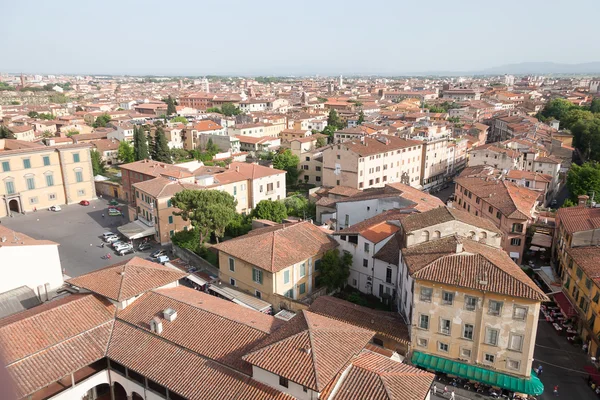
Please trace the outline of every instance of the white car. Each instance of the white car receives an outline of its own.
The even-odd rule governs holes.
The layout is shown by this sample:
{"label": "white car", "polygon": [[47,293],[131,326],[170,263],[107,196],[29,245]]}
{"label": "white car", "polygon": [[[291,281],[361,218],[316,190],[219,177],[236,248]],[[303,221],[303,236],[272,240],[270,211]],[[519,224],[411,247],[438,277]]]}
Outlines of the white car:
{"label": "white car", "polygon": [[117,235],[113,232],[104,232],[102,235],[103,238],[106,238],[110,236],[115,236]]}
{"label": "white car", "polygon": [[50,207],[49,210],[52,211],[56,212],[61,211],[61,207],[57,205],[54,205]]}
{"label": "white car", "polygon": [[104,239],[106,243],[112,243],[120,240],[118,236],[114,235],[115,236],[109,236]]}
{"label": "white car", "polygon": [[127,249],[133,249],[133,247],[132,245],[127,243],[123,243],[115,247],[114,248],[116,252],[120,252]]}
{"label": "white car", "polygon": [[120,245],[127,243],[121,240],[119,240],[114,242],[110,245],[114,248],[115,248]]}
{"label": "white car", "polygon": [[118,251],[118,255],[123,256],[127,254],[133,253],[135,252],[133,247],[129,247],[131,248],[128,248]]}

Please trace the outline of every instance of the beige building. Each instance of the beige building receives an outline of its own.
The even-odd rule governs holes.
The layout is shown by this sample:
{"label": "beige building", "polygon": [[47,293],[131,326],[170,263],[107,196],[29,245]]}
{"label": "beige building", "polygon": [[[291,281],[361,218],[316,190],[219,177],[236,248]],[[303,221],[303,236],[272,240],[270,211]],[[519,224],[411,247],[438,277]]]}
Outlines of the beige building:
{"label": "beige building", "polygon": [[257,229],[248,234],[213,246],[219,251],[220,279],[225,282],[272,304],[278,310],[280,299],[276,295],[282,296],[301,301],[312,294],[315,289],[319,287],[318,274],[319,261],[326,251],[337,247],[337,243],[324,231],[310,222],[306,221],[294,224],[284,224]]}
{"label": "beige building", "polygon": [[323,186],[347,186],[358,189],[365,189],[375,187],[382,187],[388,183],[401,182],[418,188],[421,180],[422,144],[416,141],[383,135],[376,137],[365,137],[361,140],[352,140],[330,146],[323,149]]}
{"label": "beige building", "polygon": [[49,147],[39,144],[8,139],[0,139],[0,217],[4,217],[12,213],[30,212],[36,209],[46,209],[53,205],[73,204],[83,200],[88,200],[96,198],[90,154],[90,144],[67,145],[56,147]]}

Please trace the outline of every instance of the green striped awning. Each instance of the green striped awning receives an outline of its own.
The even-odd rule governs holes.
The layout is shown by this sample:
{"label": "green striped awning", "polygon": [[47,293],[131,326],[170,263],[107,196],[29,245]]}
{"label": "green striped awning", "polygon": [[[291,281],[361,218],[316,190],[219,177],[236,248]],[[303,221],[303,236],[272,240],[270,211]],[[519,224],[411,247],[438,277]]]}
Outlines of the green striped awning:
{"label": "green striped awning", "polygon": [[506,374],[486,369],[478,366],[466,364],[458,361],[451,360],[436,356],[414,351],[411,360],[413,364],[421,367],[427,369],[445,373],[467,379],[477,381],[482,383],[520,393],[525,393],[529,395],[539,395],[543,393],[544,387],[542,383],[533,370],[529,379],[519,378]]}

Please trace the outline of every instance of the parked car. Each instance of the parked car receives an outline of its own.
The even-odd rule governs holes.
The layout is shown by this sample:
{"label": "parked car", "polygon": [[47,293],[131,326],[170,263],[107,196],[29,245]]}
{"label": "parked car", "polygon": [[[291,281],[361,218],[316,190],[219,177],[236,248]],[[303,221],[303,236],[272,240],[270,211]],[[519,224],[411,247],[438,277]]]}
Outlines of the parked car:
{"label": "parked car", "polygon": [[108,232],[104,232],[102,235],[103,238],[106,238],[110,236],[117,236],[114,232],[106,231]]}
{"label": "parked car", "polygon": [[131,248],[128,248],[118,251],[118,255],[123,256],[127,254],[134,253],[135,251],[133,247],[129,247]]}
{"label": "parked car", "polygon": [[115,209],[109,209],[108,214],[110,216],[120,216],[121,214],[121,212]]}
{"label": "parked car", "polygon": [[119,245],[127,243],[125,242],[121,239],[119,237],[119,240],[115,242],[114,242],[110,245],[114,248],[115,248]]}
{"label": "parked car", "polygon": [[167,253],[166,250],[158,249],[160,250],[157,250],[150,255],[151,258],[156,259],[157,259],[162,256],[166,256]]}
{"label": "parked car", "polygon": [[139,245],[138,248],[139,251],[143,251],[148,250],[152,248],[152,244],[148,242],[147,242]]}
{"label": "parked car", "polygon": [[61,207],[57,205],[54,205],[49,208],[50,211],[58,212],[61,211]]}
{"label": "parked car", "polygon": [[116,235],[112,236],[109,236],[104,239],[106,243],[111,243],[119,241],[121,239],[117,236]]}
{"label": "parked car", "polygon": [[158,257],[156,261],[157,262],[161,264],[165,264],[165,263],[170,261],[169,257],[165,255],[161,255],[163,256]]}
{"label": "parked car", "polygon": [[554,198],[551,202],[551,206],[553,207],[557,205],[557,200],[555,199]]}
{"label": "parked car", "polygon": [[89,201],[85,200],[81,200],[79,204],[83,206],[88,206],[90,205]]}
{"label": "parked car", "polygon": [[133,247],[131,244],[127,243],[122,243],[117,246],[114,247],[115,251],[119,252],[123,250],[129,249],[133,249]]}
{"label": "parked car", "polygon": [[109,205],[108,208],[109,210],[113,210],[122,211],[120,207]]}

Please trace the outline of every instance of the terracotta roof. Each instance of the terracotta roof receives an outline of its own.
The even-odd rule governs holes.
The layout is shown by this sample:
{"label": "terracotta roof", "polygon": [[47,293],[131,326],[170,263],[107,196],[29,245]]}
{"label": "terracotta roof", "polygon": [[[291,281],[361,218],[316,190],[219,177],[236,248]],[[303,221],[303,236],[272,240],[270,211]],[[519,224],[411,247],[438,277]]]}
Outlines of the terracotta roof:
{"label": "terracotta roof", "polygon": [[[17,232],[5,226],[0,224],[0,248],[3,247],[32,246],[31,245],[39,246],[40,245],[58,245],[58,243],[47,240],[40,240],[32,238],[20,232]],[[2,241],[5,237],[7,241]]]}
{"label": "terracotta roof", "polygon": [[540,193],[524,187],[520,187],[513,183],[505,180],[488,180],[477,178],[470,178],[460,177],[455,179],[455,183],[463,187],[472,192],[475,196],[479,197],[499,210],[504,215],[509,218],[524,219],[531,218],[531,211],[535,205]]}
{"label": "terracotta roof", "polygon": [[172,164],[168,164],[161,162],[146,159],[122,165],[119,168],[156,177],[163,175],[170,176],[177,178],[190,177],[194,175],[188,170],[182,167]]}
{"label": "terracotta roof", "polygon": [[334,233],[334,235],[339,235],[358,234],[364,237],[374,243],[378,243],[382,240],[392,235],[400,229],[398,224],[391,223],[390,221],[398,221],[406,217],[410,214],[411,210],[407,210],[392,209],[383,212],[349,227]]}
{"label": "terracotta roof", "polygon": [[120,142],[116,140],[104,139],[99,139],[101,140],[96,140],[92,142],[92,145],[101,152],[107,151],[116,150],[119,148]]}
{"label": "terracotta roof", "polygon": [[411,201],[416,204],[414,208],[419,211],[422,212],[439,207],[441,207],[445,205],[443,201],[436,197],[405,184],[399,183],[394,183],[385,185],[385,190],[391,193],[395,191],[399,192],[401,197]]}
{"label": "terracotta roof", "polygon": [[376,310],[358,305],[335,297],[327,296],[319,296],[310,306],[309,311],[340,321],[366,329],[374,331],[381,335],[389,338],[401,343],[410,343],[410,339],[407,326],[397,312],[389,312]]}
{"label": "terracotta roof", "polygon": [[131,186],[142,191],[155,198],[173,197],[178,192],[186,189],[193,190],[200,190],[204,188],[199,185],[177,181],[161,176],[156,178],[141,182],[137,182]]}
{"label": "terracotta roof", "polygon": [[492,143],[490,144],[486,144],[473,148],[472,151],[478,151],[487,150],[491,152],[502,154],[506,154],[508,156],[512,158],[519,158],[521,155],[521,153],[517,151],[511,149],[498,147],[498,146]]}
{"label": "terracotta roof", "polygon": [[355,195],[362,192],[360,190],[352,187],[342,186],[336,186],[329,189],[328,188],[328,193],[347,197]]}
{"label": "terracotta roof", "polygon": [[145,260],[136,256],[127,261],[109,266],[87,274],[67,280],[68,284],[86,289],[103,296],[116,301],[123,301],[131,298],[155,288],[161,287],[170,283],[175,282],[188,275],[187,274],[153,262]]}
{"label": "terracotta roof", "polygon": [[400,253],[400,249],[403,245],[402,232],[397,232],[386,244],[375,254],[374,254],[373,258],[378,259],[387,263],[393,265],[399,266]]}
{"label": "terracotta roof", "polygon": [[[403,149],[414,146],[420,146],[423,144],[417,141],[399,138],[400,137],[385,135],[383,135],[376,138],[367,136],[363,138],[364,143],[359,140],[351,140],[341,143],[341,145],[356,153],[361,157],[388,152],[394,150]],[[381,142],[387,140],[387,143]]]}
{"label": "terracotta roof", "polygon": [[205,131],[206,131],[220,130],[224,128],[220,125],[210,120],[201,120],[203,121],[199,121],[195,126],[194,124],[194,129],[200,132]]}
{"label": "terracotta roof", "polygon": [[440,207],[421,213],[409,215],[400,222],[406,233],[447,222],[452,221],[457,221],[500,234],[502,233],[491,221],[485,218],[475,216],[467,212],[453,208],[445,207]]}
{"label": "terracotta roof", "polygon": [[303,311],[298,314],[285,326],[279,329],[258,346],[258,349],[246,355],[244,359],[253,365],[288,379],[296,383],[320,392],[353,357],[360,353],[366,344],[372,339],[374,332],[341,322],[307,311]]}
{"label": "terracotta roof", "polygon": [[[246,262],[271,272],[277,272],[292,265],[337,247],[337,242],[309,221],[291,224],[284,224],[258,229],[238,238],[232,239],[213,246],[217,250],[233,256]],[[302,246],[297,245],[302,242]]]}
{"label": "terracotta roof", "polygon": [[427,398],[435,375],[407,364],[401,363],[384,356],[368,350],[363,350],[359,356],[353,360],[349,370],[343,378],[340,386],[329,400],[352,400],[364,397],[367,392],[369,400],[421,400]]}
{"label": "terracotta roof", "polygon": [[560,208],[557,212],[557,219],[567,232],[570,233],[578,232],[596,229],[600,228],[600,208],[591,208],[580,206],[574,207]]}
{"label": "terracotta roof", "polygon": [[[469,239],[448,236],[444,238],[434,240],[402,249],[403,258],[407,265],[409,272],[414,278],[482,291],[497,293],[515,297],[520,297],[540,301],[549,301],[544,293],[503,250],[482,244]],[[463,251],[457,253],[457,248],[462,243]],[[487,283],[482,283],[482,277],[487,278]]]}
{"label": "terracotta roof", "polygon": [[536,172],[517,170],[509,170],[506,176],[507,178],[519,180],[523,179],[528,180],[534,181],[547,182],[547,183],[552,182],[552,176]]}
{"label": "terracotta roof", "polygon": [[590,246],[588,247],[583,247],[567,248],[566,250],[567,254],[573,258],[574,263],[578,265],[590,279],[600,283],[600,263],[597,262],[600,258],[600,247],[596,246]]}

